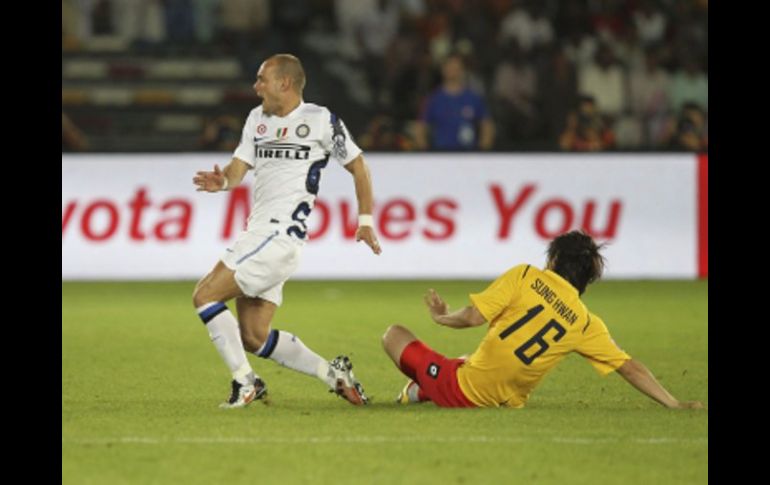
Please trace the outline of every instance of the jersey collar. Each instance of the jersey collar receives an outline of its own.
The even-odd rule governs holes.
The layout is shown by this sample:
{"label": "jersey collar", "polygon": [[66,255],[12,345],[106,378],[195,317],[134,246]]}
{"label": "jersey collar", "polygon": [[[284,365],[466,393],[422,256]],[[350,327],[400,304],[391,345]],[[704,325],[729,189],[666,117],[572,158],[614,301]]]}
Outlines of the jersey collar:
{"label": "jersey collar", "polygon": [[577,289],[572,284],[557,273],[547,268],[544,272],[563,283],[564,287],[565,286],[575,293],[575,295],[579,296],[579,293]]}
{"label": "jersey collar", "polygon": [[300,100],[300,102],[296,108],[282,117],[280,118],[283,119],[288,119],[292,117],[301,110],[301,109],[305,104],[303,100]]}

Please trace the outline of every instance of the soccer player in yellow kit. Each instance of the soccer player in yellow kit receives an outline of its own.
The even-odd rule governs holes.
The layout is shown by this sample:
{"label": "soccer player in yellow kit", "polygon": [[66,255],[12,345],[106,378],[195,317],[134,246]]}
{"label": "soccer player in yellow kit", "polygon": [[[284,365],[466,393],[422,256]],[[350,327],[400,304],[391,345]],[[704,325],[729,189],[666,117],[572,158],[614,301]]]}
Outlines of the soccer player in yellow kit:
{"label": "soccer player in yellow kit", "polygon": [[555,238],[549,245],[545,271],[526,264],[515,266],[499,277],[483,292],[470,295],[472,304],[449,314],[446,304],[432,288],[424,298],[435,323],[455,328],[473,327],[489,322],[489,329],[475,352],[466,359],[450,359],[432,350],[403,326],[395,325],[388,328],[382,340],[385,351],[404,374],[411,378],[397,399],[401,403],[430,401],[441,407],[523,407],[533,390],[546,374],[571,352],[576,352],[586,358],[602,376],[615,370],[641,392],[668,408],[702,408],[699,401],[679,401],[667,392],[642,363],[632,358],[615,344],[602,320],[588,310],[580,298],[587,286],[601,276],[605,264],[598,245],[584,232],[573,231]]}

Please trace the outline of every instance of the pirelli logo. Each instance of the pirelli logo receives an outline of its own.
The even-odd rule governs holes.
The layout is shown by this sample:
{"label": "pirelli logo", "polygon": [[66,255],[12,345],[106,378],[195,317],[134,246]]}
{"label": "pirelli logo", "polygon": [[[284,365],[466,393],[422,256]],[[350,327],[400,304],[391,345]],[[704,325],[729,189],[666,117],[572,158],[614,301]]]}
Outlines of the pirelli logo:
{"label": "pirelli logo", "polygon": [[257,158],[277,159],[308,160],[310,155],[310,147],[308,146],[298,144],[278,143],[271,143],[273,144],[258,145],[256,148],[256,152]]}

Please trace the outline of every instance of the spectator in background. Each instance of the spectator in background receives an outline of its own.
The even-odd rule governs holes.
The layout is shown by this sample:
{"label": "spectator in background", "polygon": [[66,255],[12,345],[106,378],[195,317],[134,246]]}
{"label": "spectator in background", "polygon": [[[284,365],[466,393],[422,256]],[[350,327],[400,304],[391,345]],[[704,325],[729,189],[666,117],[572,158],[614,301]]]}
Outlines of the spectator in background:
{"label": "spectator in background", "polygon": [[417,149],[448,150],[489,150],[493,147],[495,128],[483,98],[467,87],[467,75],[462,57],[453,53],[442,64],[443,84],[428,97],[416,128],[416,145]]}
{"label": "spectator in background", "polygon": [[[497,67],[494,77],[493,88],[493,101],[492,110],[495,114],[498,132],[503,135],[499,141],[499,148],[506,149],[515,149],[515,141],[522,138],[529,139],[536,135],[541,125],[540,113],[536,103],[538,91],[538,82],[537,73],[519,46],[515,39],[511,39],[508,48],[504,50],[509,55]],[[506,147],[508,140],[514,143]]]}
{"label": "spectator in background", "polygon": [[552,52],[548,63],[544,67],[540,74],[541,108],[545,125],[545,133],[550,140],[556,140],[566,127],[566,121],[570,112],[577,103],[577,79],[575,69],[562,48],[555,48]]}
{"label": "spectator in background", "polygon": [[473,43],[468,38],[459,38],[453,45],[452,51],[457,54],[462,58],[465,74],[466,87],[486,99],[487,79],[481,75],[483,67],[479,64],[479,58],[476,54]]}
{"label": "spectator in background", "polygon": [[191,0],[164,0],[166,30],[168,37],[168,42],[176,46],[183,46],[192,42],[195,38],[195,25]]}
{"label": "spectator in background", "polygon": [[395,122],[391,116],[384,114],[379,114],[370,121],[365,132],[358,138],[361,148],[368,151],[407,151],[413,149],[413,143],[403,134],[398,130]]}
{"label": "spectator in background", "polygon": [[209,44],[214,38],[217,26],[218,19],[217,15],[219,6],[219,0],[193,0],[192,6],[193,10],[193,17],[195,38],[198,44],[203,45]]}
{"label": "spectator in background", "polygon": [[644,139],[644,133],[643,126],[638,117],[634,115],[628,107],[617,119],[613,125],[613,132],[615,136],[615,148],[622,150],[629,150],[638,149],[643,145]]}
{"label": "spectator in background", "polygon": [[670,125],[667,145],[668,149],[701,152],[708,150],[707,119],[704,111],[697,103],[685,103],[677,120]]}
{"label": "spectator in background", "polygon": [[568,115],[566,128],[559,138],[559,144],[563,151],[600,151],[613,148],[615,143],[615,137],[613,132],[606,124],[598,112],[594,98],[584,95],[579,98],[577,109]]}
{"label": "spectator in background", "polygon": [[699,105],[706,111],[708,111],[708,79],[704,73],[700,68],[699,61],[692,56],[684,54],[683,68],[676,71],[671,80],[668,94],[671,101],[672,109],[676,112],[682,110],[686,103],[693,102]]}
{"label": "spectator in background", "polygon": [[645,65],[646,51],[652,47],[645,47],[640,40],[635,26],[630,24],[612,41],[611,46],[615,57],[627,72],[642,69]]}
{"label": "spectator in background", "polygon": [[357,40],[357,34],[360,24],[373,9],[375,0],[332,0],[335,25],[337,26],[336,41],[337,46],[336,53],[340,58],[351,61],[361,61],[363,55],[360,44]]}
{"label": "spectator in background", "polygon": [[[662,42],[666,33],[667,23],[666,18],[661,11],[657,9],[651,0],[642,0],[638,10],[633,13],[633,21],[640,39],[645,46],[648,46]],[[686,2],[676,2],[679,3],[688,3]]]}
{"label": "spectator in background", "polygon": [[657,49],[649,48],[646,53],[644,66],[639,69],[631,69],[629,76],[629,96],[631,112],[642,123],[645,139],[649,145],[659,138],[659,134],[666,121],[670,108],[668,97],[669,81],[668,73],[659,66]]}
{"label": "spectator in background", "polygon": [[525,53],[540,45],[545,45],[551,43],[554,37],[553,30],[550,19],[545,14],[544,7],[539,0],[528,4],[521,2],[515,2],[509,14],[501,20],[499,45],[503,45],[514,38]]}
{"label": "spectator in background", "polygon": [[[482,85],[487,84],[495,65],[499,62],[500,54],[496,49],[488,49],[489,45],[496,45],[498,17],[492,16],[484,2],[471,2],[455,1],[452,20],[455,39],[455,50],[460,51],[466,61],[473,61],[467,66],[469,71],[480,74]],[[464,43],[466,51],[462,51]]]}
{"label": "spectator in background", "polygon": [[590,13],[589,20],[593,30],[601,41],[608,43],[612,43],[623,35],[623,32],[627,29],[624,12],[624,0],[598,0]]}
{"label": "spectator in background", "polygon": [[595,55],[595,62],[578,69],[578,86],[579,92],[592,96],[595,100],[599,112],[603,115],[608,115],[614,119],[623,111],[626,105],[625,80],[625,75],[622,69],[616,62],[613,52],[607,44],[601,43]]}
{"label": "spectator in background", "polygon": [[598,48],[598,41],[591,33],[578,30],[574,30],[567,34],[564,46],[564,51],[568,59],[577,69],[581,69],[586,66],[592,63]]}
{"label": "spectator in background", "polygon": [[363,65],[375,105],[388,105],[388,96],[385,90],[385,80],[386,68],[385,59],[389,46],[394,42],[399,30],[399,6],[397,0],[378,0],[367,15],[360,17],[356,26],[356,37],[363,53]]}
{"label": "spectator in background", "polygon": [[[405,133],[423,107],[425,98],[441,81],[441,63],[453,52],[461,54],[465,62],[465,86],[495,104],[489,106],[497,127],[508,132],[494,144],[497,149],[554,149],[579,91],[593,95],[602,114],[609,114],[618,149],[636,144],[636,126],[642,126],[644,150],[668,145],[668,118],[674,126],[679,109],[690,100],[699,103],[707,114],[708,1],[584,0],[569,2],[529,0],[488,0],[467,3],[460,0],[141,0],[62,0],[62,27],[63,106],[72,115],[81,115],[74,103],[91,105],[112,122],[109,135],[119,136],[123,126],[137,126],[135,110],[117,111],[99,101],[121,81],[120,89],[135,90],[143,80],[175,81],[172,70],[154,69],[172,59],[186,62],[204,58],[237,57],[246,76],[258,68],[256,61],[272,52],[297,50],[307,53],[309,75],[319,81],[314,86],[343,86],[342,110],[361,115],[352,128],[357,136],[375,116],[385,111]],[[525,65],[535,69],[535,111],[542,123],[514,122],[507,118],[516,117],[526,88],[508,55],[503,38],[524,44]],[[213,73],[202,70],[195,76],[212,78],[205,86],[222,90],[227,103],[241,103],[225,78],[214,79]],[[605,69],[596,59],[600,43],[608,45],[615,58]],[[216,116],[221,110],[202,101],[193,108],[197,117]],[[140,126],[153,150],[156,137],[150,132],[153,121]],[[646,54],[653,47],[660,67],[647,67]],[[199,133],[191,131],[185,142],[190,149],[196,147]],[[90,53],[105,50],[123,51],[117,55],[91,57]],[[669,77],[664,96],[660,96],[661,78]],[[568,59],[553,59],[557,47]],[[515,130],[536,132],[532,138]],[[160,105],[150,116],[162,116]],[[192,18],[194,42],[189,42]],[[496,100],[507,100],[504,108]],[[110,139],[101,135],[96,142]],[[175,106],[183,97],[171,101]]]}
{"label": "spectator in background", "polygon": [[187,13],[189,6],[181,3],[158,0],[114,0],[116,32],[126,44],[138,49],[152,48],[161,45],[167,46],[174,45],[178,48],[186,43],[187,39],[176,39],[178,30],[184,30],[185,26],[180,17],[184,17]]}
{"label": "spectator in background", "polygon": [[673,4],[669,16],[669,28],[666,34],[666,42],[671,48],[673,52],[682,53],[703,60],[701,66],[707,72],[708,48],[708,17],[707,2],[700,2],[696,0],[691,2],[678,1]]}
{"label": "spectator in background", "polygon": [[87,138],[83,132],[76,126],[66,113],[62,112],[62,152],[84,151],[89,149],[89,143]]}
{"label": "spectator in background", "polygon": [[449,15],[440,11],[428,17],[425,33],[426,40],[429,52],[434,65],[438,65],[452,53],[452,48],[454,33]]}
{"label": "spectator in background", "polygon": [[241,136],[241,128],[239,120],[229,115],[223,115],[206,121],[201,135],[199,141],[199,149],[206,151],[220,151],[233,152],[239,143]]}
{"label": "spectator in background", "polygon": [[[421,36],[409,29],[405,23],[401,23],[399,33],[389,47],[385,59],[385,97],[389,99],[390,105],[389,111],[396,120],[408,120],[413,119],[415,113],[419,111],[422,94],[428,92],[432,84],[431,60]],[[396,98],[399,102],[393,102]]]}
{"label": "spectator in background", "polygon": [[252,72],[256,71],[255,65],[262,54],[269,49],[270,36],[271,4],[269,0],[221,0],[220,11],[221,34],[224,45],[229,53],[237,55],[245,72]]}
{"label": "spectator in background", "polygon": [[272,36],[276,38],[277,45],[280,50],[301,52],[303,48],[302,42],[304,33],[308,31],[313,12],[312,2],[305,0],[272,0],[272,15],[270,21],[270,26],[273,32]]}

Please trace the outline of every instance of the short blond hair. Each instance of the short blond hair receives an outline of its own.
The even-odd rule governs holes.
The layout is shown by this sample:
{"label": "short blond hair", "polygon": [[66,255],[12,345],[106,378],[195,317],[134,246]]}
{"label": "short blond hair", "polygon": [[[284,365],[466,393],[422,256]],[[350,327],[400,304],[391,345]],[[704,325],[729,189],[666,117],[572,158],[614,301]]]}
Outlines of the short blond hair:
{"label": "short blond hair", "polygon": [[302,93],[304,89],[306,81],[305,71],[300,61],[296,56],[289,54],[276,54],[267,59],[275,62],[277,76],[282,77],[289,77],[292,81],[292,83],[298,93]]}

